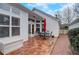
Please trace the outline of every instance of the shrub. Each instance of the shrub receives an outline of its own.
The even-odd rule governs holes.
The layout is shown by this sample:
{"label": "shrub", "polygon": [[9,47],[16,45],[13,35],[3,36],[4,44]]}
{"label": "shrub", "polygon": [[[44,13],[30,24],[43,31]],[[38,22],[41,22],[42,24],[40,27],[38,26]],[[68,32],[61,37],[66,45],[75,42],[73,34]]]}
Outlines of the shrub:
{"label": "shrub", "polygon": [[74,28],[76,29],[71,29],[68,33],[69,38],[71,45],[74,49],[75,51],[79,52],[79,28]]}

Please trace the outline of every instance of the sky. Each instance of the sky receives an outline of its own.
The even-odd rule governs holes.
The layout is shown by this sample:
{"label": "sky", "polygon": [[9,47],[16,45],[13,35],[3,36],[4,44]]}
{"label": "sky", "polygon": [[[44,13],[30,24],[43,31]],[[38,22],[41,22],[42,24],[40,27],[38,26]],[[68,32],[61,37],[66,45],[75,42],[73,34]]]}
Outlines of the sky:
{"label": "sky", "polygon": [[68,5],[67,3],[22,3],[22,5],[31,10],[34,8],[36,8],[51,15],[54,15],[55,11],[59,10],[64,7]]}

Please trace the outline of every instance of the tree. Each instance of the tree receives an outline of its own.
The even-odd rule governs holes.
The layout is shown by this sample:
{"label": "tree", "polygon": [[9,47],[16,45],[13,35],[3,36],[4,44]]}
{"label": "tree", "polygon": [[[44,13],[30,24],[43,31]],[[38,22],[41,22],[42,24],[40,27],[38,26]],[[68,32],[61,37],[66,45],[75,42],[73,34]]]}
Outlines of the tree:
{"label": "tree", "polygon": [[67,22],[67,24],[70,24],[71,16],[71,11],[69,7],[67,7],[67,8],[63,10],[63,16],[64,18]]}

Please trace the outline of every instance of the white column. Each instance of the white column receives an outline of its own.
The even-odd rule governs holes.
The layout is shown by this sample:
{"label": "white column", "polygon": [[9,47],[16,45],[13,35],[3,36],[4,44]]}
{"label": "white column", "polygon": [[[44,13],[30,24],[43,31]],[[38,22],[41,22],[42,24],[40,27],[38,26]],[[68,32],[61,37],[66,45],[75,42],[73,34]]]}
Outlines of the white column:
{"label": "white column", "polygon": [[40,32],[42,32],[42,21],[40,19]]}
{"label": "white column", "polygon": [[11,14],[12,12],[12,8],[10,8],[10,25],[9,32],[9,36],[12,37],[12,18]]}
{"label": "white column", "polygon": [[36,34],[36,20],[35,18],[34,27],[34,34]]}

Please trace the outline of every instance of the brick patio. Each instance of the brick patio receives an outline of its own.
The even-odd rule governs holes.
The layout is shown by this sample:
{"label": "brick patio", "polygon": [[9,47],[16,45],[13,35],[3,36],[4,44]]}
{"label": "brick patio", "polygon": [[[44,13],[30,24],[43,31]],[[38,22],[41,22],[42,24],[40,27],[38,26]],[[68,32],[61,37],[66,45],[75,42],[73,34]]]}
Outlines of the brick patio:
{"label": "brick patio", "polygon": [[41,37],[42,38],[38,37],[31,37],[33,38],[29,38],[29,40],[25,42],[24,43],[23,47],[17,50],[7,54],[10,55],[46,55],[50,54],[51,51],[54,43],[57,39],[57,38],[48,37],[46,40]]}

